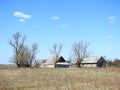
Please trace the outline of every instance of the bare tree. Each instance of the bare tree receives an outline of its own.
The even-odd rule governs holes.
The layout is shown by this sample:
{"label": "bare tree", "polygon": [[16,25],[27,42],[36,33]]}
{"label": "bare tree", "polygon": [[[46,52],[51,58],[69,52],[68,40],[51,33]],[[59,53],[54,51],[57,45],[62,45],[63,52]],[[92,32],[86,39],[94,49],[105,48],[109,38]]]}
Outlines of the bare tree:
{"label": "bare tree", "polygon": [[72,51],[74,55],[74,58],[77,59],[77,66],[80,67],[80,64],[84,57],[87,57],[91,54],[88,50],[89,43],[80,41],[79,42],[75,42],[72,46]]}
{"label": "bare tree", "polygon": [[56,59],[59,57],[63,46],[63,44],[59,43],[60,44],[55,43],[52,47],[53,48],[49,49],[50,53],[56,57]]}
{"label": "bare tree", "polygon": [[[24,42],[26,38],[25,35],[23,38],[21,35],[19,32],[15,32],[17,33],[13,34],[13,39],[9,41],[9,43],[13,48],[15,55],[13,55],[14,63],[16,63],[17,66],[20,67],[18,56],[20,53],[20,49],[24,46]],[[22,39],[20,38],[22,37]]]}
{"label": "bare tree", "polygon": [[32,63],[34,60],[35,59],[38,48],[38,44],[36,43],[35,42],[32,46],[31,54],[30,63],[30,68],[32,65]]}
{"label": "bare tree", "polygon": [[14,53],[13,58],[12,56],[13,64],[14,62],[17,66],[18,67],[31,67],[32,65],[32,63],[35,58],[37,49],[38,49],[38,45],[37,44],[33,44],[32,47],[32,49],[31,49],[24,44],[24,42],[26,38],[25,35],[23,38],[22,36],[19,32],[15,32],[17,33],[13,34],[13,39],[9,41],[9,44],[13,47]]}

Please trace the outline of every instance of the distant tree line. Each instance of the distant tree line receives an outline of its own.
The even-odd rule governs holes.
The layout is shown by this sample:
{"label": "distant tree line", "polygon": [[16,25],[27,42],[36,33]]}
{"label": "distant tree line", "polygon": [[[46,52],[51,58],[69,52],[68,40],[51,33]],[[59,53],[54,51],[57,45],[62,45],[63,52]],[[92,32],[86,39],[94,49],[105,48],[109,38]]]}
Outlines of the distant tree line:
{"label": "distant tree line", "polygon": [[113,60],[108,60],[107,63],[108,67],[120,67],[120,59],[114,59],[116,60],[111,61]]}

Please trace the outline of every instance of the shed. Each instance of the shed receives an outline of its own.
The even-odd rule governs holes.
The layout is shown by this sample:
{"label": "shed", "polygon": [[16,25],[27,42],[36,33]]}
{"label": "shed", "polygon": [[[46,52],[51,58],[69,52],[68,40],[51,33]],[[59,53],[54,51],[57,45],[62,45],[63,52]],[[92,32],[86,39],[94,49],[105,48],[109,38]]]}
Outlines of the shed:
{"label": "shed", "polygon": [[106,67],[106,62],[104,58],[103,57],[99,57],[91,56],[93,57],[89,57],[83,58],[82,62],[81,60],[81,65],[79,66],[84,67]]}

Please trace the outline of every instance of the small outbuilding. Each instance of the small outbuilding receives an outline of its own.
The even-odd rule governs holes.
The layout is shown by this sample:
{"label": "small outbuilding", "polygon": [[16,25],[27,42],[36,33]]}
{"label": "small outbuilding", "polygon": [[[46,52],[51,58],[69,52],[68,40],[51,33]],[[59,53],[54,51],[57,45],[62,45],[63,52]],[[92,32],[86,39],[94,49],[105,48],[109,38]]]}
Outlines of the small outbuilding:
{"label": "small outbuilding", "polygon": [[93,57],[89,57],[83,58],[83,59],[80,65],[82,67],[106,67],[106,62],[104,58],[103,57],[99,57],[91,56]]}

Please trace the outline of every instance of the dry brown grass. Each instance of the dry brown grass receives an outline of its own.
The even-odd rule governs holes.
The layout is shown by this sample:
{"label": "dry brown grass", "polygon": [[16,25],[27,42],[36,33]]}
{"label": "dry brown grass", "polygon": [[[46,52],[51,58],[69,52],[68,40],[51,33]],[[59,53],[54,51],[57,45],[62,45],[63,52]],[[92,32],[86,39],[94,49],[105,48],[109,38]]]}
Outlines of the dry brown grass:
{"label": "dry brown grass", "polygon": [[23,69],[25,68],[17,69],[13,68],[9,69],[8,68],[6,69],[0,69],[0,90],[120,90],[120,68],[76,68],[58,69],[42,68],[38,69],[28,69],[30,68]]}

